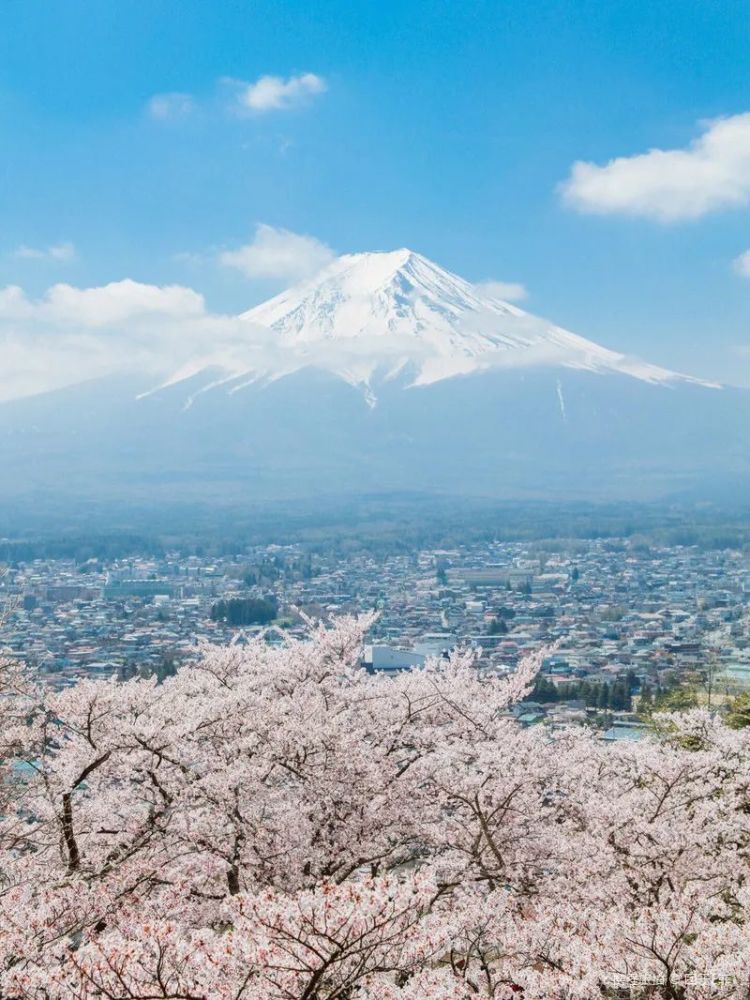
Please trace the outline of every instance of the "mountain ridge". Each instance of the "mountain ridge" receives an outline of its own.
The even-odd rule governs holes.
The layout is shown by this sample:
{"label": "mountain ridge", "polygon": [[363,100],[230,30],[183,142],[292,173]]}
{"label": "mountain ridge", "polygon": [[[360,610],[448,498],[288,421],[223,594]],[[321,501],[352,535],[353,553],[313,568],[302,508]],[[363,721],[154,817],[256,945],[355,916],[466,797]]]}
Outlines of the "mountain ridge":
{"label": "mountain ridge", "polygon": [[[391,380],[413,370],[409,386],[428,385],[448,378],[500,368],[527,368],[547,365],[606,374],[615,372],[653,383],[688,382],[716,386],[703,380],[669,370],[606,348],[500,299],[415,252],[405,248],[395,251],[348,254],[338,257],[318,273],[239,315],[249,330],[269,330],[273,336],[271,354],[265,364],[255,359],[248,365],[235,356],[230,364],[213,364],[225,374],[212,381],[209,388],[237,392],[251,384],[271,381],[305,367],[322,368],[361,388],[372,405],[376,397],[376,383]],[[201,369],[193,364],[165,380],[169,386]]]}
{"label": "mountain ridge", "polygon": [[0,405],[0,500],[24,496],[32,506],[46,495],[57,498],[70,510],[94,501],[151,503],[156,508],[199,501],[220,507],[316,496],[408,491],[503,498],[654,500],[677,493],[699,495],[723,480],[750,484],[750,392],[726,387],[717,392],[711,384],[617,354],[498,299],[411,252],[341,257],[315,278],[275,297],[233,322],[228,360],[217,350],[196,353],[193,362],[156,387],[147,372],[101,379]]}

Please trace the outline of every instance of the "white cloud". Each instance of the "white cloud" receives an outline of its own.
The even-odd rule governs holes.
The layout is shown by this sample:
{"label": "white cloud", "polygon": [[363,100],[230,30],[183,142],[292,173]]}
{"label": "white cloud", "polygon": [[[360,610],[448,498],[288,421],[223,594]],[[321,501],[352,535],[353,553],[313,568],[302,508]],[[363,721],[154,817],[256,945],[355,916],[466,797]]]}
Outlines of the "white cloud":
{"label": "white cloud", "polygon": [[0,291],[0,320],[24,320],[68,326],[90,328],[104,327],[145,316],[181,319],[205,315],[205,304],[202,296],[191,289],[181,286],[154,286],[127,279],[98,287],[82,289],[63,283],[52,286],[41,300],[30,300],[18,286],[8,286]]}
{"label": "white cloud", "polygon": [[602,166],[589,162],[579,161],[573,164],[570,175],[559,187],[564,202],[578,211],[597,214],[619,213],[650,218],[664,223],[697,218],[717,209],[746,206],[750,201],[750,112],[703,122],[703,133],[685,148],[669,150],[654,149],[642,154],[614,159]]}
{"label": "white cloud", "polygon": [[525,300],[528,296],[528,292],[526,288],[522,283],[488,280],[476,284],[477,290],[483,295],[491,298],[495,298],[510,302],[515,302]]}
{"label": "white cloud", "polygon": [[193,364],[196,369],[217,365],[239,370],[266,365],[278,354],[274,334],[238,317],[208,312],[201,294],[183,286],[158,286],[125,280],[94,288],[80,288],[58,283],[36,300],[16,286],[0,287],[0,402],[112,375],[136,376],[157,385],[169,374]]}
{"label": "white cloud", "polygon": [[[267,112],[291,110],[305,104],[328,89],[327,82],[319,75],[312,73],[304,73],[286,78],[267,74],[252,82],[228,78],[220,79],[219,83],[229,88],[229,109],[239,115],[262,114]],[[153,95],[146,103],[146,114],[157,121],[173,121],[183,119],[194,113],[200,104],[192,94],[184,92],[166,92]]]}
{"label": "white cloud", "polygon": [[48,292],[42,307],[52,318],[58,321],[93,327],[100,327],[123,322],[141,316],[159,316],[177,319],[199,316],[206,312],[203,296],[189,288],[181,286],[154,286],[127,279],[95,288],[81,289],[65,284],[54,285]]}
{"label": "white cloud", "polygon": [[313,73],[305,73],[300,75],[283,78],[278,76],[266,75],[251,83],[240,81],[229,81],[236,89],[236,110],[242,113],[262,113],[279,110],[290,110],[304,103],[327,90],[327,83],[323,78]]}
{"label": "white cloud", "polygon": [[45,248],[34,248],[23,245],[17,248],[14,252],[14,256],[20,259],[41,260],[48,260],[64,262],[68,262],[76,259],[76,251],[72,242],[64,242]]}
{"label": "white cloud", "polygon": [[745,278],[750,278],[750,250],[747,250],[736,257],[733,261],[733,268],[737,274]]}
{"label": "white cloud", "polygon": [[191,94],[180,92],[170,92],[155,95],[150,98],[146,105],[147,113],[153,118],[159,120],[173,120],[186,117],[192,113],[195,107],[195,103]]}
{"label": "white cloud", "polygon": [[330,247],[313,237],[296,233],[259,223],[252,242],[235,250],[225,251],[219,255],[219,261],[222,265],[236,269],[249,278],[269,278],[296,281],[313,275],[329,263],[335,256]]}

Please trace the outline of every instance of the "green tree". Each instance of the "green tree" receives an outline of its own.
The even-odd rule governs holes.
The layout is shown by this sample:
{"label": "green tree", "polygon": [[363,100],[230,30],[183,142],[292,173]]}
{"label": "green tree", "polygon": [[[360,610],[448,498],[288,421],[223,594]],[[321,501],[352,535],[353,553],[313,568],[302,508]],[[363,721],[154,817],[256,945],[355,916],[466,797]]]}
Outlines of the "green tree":
{"label": "green tree", "polygon": [[638,706],[638,710],[639,714],[648,715],[652,711],[653,705],[653,695],[651,689],[648,684],[644,683],[639,697]]}
{"label": "green tree", "polygon": [[487,633],[489,635],[495,635],[506,634],[508,631],[508,627],[503,618],[496,618],[498,617],[492,619],[488,626]]}
{"label": "green tree", "polygon": [[750,693],[746,692],[741,692],[729,703],[726,718],[727,725],[734,729],[738,729],[745,728],[750,726]]}
{"label": "green tree", "polygon": [[692,687],[686,686],[677,686],[668,690],[659,692],[653,703],[653,712],[677,712],[690,710],[698,706],[698,698],[696,690]]}
{"label": "green tree", "polygon": [[233,626],[238,627],[260,624],[267,624],[275,618],[278,612],[278,604],[275,597],[270,597],[266,599],[250,598],[235,598],[219,601],[211,608],[211,619],[217,621],[224,621]]}

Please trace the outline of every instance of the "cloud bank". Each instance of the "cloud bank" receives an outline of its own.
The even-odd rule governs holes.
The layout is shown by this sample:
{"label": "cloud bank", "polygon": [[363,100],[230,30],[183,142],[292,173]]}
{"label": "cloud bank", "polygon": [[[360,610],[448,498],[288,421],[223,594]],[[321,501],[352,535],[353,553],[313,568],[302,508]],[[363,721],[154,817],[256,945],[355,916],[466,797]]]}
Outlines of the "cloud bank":
{"label": "cloud bank", "polygon": [[314,275],[334,259],[335,255],[332,249],[314,237],[295,233],[260,223],[256,228],[254,239],[246,245],[220,254],[219,261],[223,266],[235,269],[249,278],[262,278],[281,279],[293,282]]}
{"label": "cloud bank", "polygon": [[[289,357],[272,331],[238,316],[210,312],[202,294],[184,285],[157,285],[126,279],[95,287],[81,288],[58,282],[37,298],[30,297],[19,285],[0,286],[0,402],[112,375],[133,375],[159,386],[165,378],[181,379],[208,367],[236,373],[294,370],[300,360]],[[250,244],[220,254],[219,262],[251,278],[271,278],[289,285],[318,271],[335,258],[332,249],[315,238],[260,223]],[[45,251],[28,251],[25,256],[40,256],[66,259],[58,247]]]}
{"label": "cloud bank", "polygon": [[604,165],[581,161],[574,163],[569,176],[559,187],[564,203],[580,212],[596,214],[620,214],[642,217],[665,223],[696,219],[716,210],[747,206],[750,202],[750,112],[704,122],[702,134],[683,149],[653,149],[638,155],[613,159]]}
{"label": "cloud bank", "polygon": [[275,356],[272,333],[236,317],[208,312],[201,294],[184,286],[156,286],[127,279],[98,287],[79,288],[66,284],[53,285],[40,299],[30,299],[18,285],[0,289],[0,402],[112,375],[135,376],[158,383],[168,374],[192,362],[199,368],[216,365],[240,368],[266,364]]}

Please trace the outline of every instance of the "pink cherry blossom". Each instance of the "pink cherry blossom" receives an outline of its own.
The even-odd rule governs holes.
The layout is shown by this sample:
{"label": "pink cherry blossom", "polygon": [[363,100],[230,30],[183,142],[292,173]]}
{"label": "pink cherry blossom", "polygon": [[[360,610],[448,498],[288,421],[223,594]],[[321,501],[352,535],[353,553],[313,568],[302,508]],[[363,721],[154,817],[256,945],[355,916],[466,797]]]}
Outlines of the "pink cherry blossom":
{"label": "pink cherry blossom", "polygon": [[748,737],[703,712],[663,718],[654,738],[621,746],[604,745],[590,730],[520,729],[508,708],[529,690],[543,653],[527,658],[509,678],[482,676],[470,651],[391,677],[368,675],[359,665],[370,617],[313,627],[308,640],[203,649],[201,661],[163,683],[86,681],[57,694],[36,683],[12,662],[0,666],[0,996],[12,1000],[167,1000],[586,1000],[609,995],[687,1000],[747,1000],[750,983],[750,748]]}

